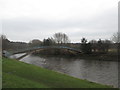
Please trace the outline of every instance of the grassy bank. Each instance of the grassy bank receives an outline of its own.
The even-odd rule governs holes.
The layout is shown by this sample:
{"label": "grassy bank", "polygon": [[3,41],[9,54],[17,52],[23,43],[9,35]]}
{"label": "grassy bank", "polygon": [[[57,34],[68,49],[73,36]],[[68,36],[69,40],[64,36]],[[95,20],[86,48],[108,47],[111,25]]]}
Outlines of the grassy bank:
{"label": "grassy bank", "polygon": [[53,71],[41,68],[40,67],[29,64],[26,64],[26,63],[15,60],[4,58],[3,59],[3,88],[112,88],[109,86],[103,85],[87,81],[88,80],[83,80],[79,79],[63,74],[58,73]]}

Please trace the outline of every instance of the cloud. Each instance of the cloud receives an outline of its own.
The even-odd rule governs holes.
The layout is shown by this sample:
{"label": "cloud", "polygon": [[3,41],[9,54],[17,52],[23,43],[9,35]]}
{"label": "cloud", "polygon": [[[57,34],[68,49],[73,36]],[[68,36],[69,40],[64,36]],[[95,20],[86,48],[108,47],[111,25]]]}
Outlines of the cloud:
{"label": "cloud", "polygon": [[35,19],[55,20],[59,20],[70,19],[70,18],[72,19],[85,18],[89,18],[96,15],[97,14],[102,12],[102,11],[112,7],[117,7],[118,0],[18,0],[2,0],[0,1],[1,17],[6,19],[13,18],[27,17]]}
{"label": "cloud", "polygon": [[[3,3],[1,7],[3,8],[2,12],[3,20],[2,25],[3,33],[7,35],[11,40],[27,41],[27,42],[32,39],[37,38],[41,40],[45,38],[50,37],[55,33],[58,32],[62,32],[67,34],[70,38],[72,42],[78,42],[82,38],[80,37],[85,37],[89,39],[97,38],[109,39],[112,35],[112,34],[118,30],[117,27],[118,23],[117,22],[118,18],[117,7],[112,4],[117,4],[115,3],[117,2],[114,3],[113,0],[103,0],[105,1],[99,0],[86,0],[88,1],[82,0],[74,0],[76,1],[70,0],[59,1],[53,0],[34,0],[36,1],[29,0],[29,2],[26,0],[20,0],[19,2],[15,0],[10,0],[12,1],[6,0],[2,2]],[[105,3],[109,1],[109,5]],[[14,4],[11,3],[13,2]]]}

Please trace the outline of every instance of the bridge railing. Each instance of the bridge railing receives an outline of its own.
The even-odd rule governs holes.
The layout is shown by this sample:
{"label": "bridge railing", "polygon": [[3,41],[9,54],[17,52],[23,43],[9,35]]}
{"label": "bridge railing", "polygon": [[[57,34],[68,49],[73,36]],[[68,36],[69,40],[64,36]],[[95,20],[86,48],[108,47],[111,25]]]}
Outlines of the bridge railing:
{"label": "bridge railing", "polygon": [[13,54],[22,52],[29,51],[37,49],[43,49],[54,48],[67,49],[74,50],[75,51],[79,51],[77,52],[81,51],[75,48],[64,46],[40,46],[38,47],[26,48],[26,49],[14,52]]}

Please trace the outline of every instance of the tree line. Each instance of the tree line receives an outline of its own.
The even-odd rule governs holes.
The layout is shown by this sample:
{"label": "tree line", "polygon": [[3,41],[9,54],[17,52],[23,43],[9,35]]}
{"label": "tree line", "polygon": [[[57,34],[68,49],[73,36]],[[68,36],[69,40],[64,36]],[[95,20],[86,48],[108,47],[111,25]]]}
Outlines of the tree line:
{"label": "tree line", "polygon": [[68,43],[70,43],[70,39],[68,37],[65,33],[56,33],[53,35],[53,39],[51,36],[51,38],[43,39],[43,41],[38,40],[40,39],[36,39],[30,40],[30,42],[29,43],[21,42],[13,42],[7,39],[8,38],[4,35],[1,35],[0,37],[0,41],[2,41],[2,43],[0,47],[1,48],[3,49],[1,50],[7,50],[11,51],[14,50],[25,49],[31,47],[45,46],[54,45],[58,45]]}
{"label": "tree line", "polygon": [[[10,51],[14,50],[23,49],[30,47],[46,46],[55,45],[72,45],[72,43],[70,43],[70,40],[68,36],[64,33],[58,32],[60,33],[56,33],[52,36],[54,37],[48,37],[47,39],[43,39],[43,41],[41,41],[38,39],[34,39],[29,42],[30,43],[20,42],[13,42],[7,39],[8,38],[4,35],[1,35],[0,37],[0,41],[2,41],[2,50],[12,50]],[[95,53],[107,53],[110,47],[113,43],[116,44],[114,43],[119,43],[120,38],[119,37],[120,33],[117,33],[113,35],[111,40],[103,40],[99,39],[98,41],[96,40],[92,40],[88,42],[86,38],[82,38],[81,41],[80,45],[79,43],[80,48],[78,49],[81,49],[83,53],[88,53],[86,54]]]}
{"label": "tree line", "polygon": [[60,33],[56,33],[52,36],[54,37],[48,37],[47,39],[43,39],[43,41],[41,41],[37,39],[31,40],[29,43],[30,46],[38,46],[42,45],[45,46],[56,45],[57,44],[58,45],[63,44],[70,43],[70,40],[68,36],[64,33],[58,32]]}
{"label": "tree line", "polygon": [[107,53],[112,43],[112,41],[108,40],[103,40],[99,39],[98,41],[94,40],[92,40],[88,42],[87,43],[87,39],[83,38],[81,40],[81,48],[82,52],[87,54],[96,53]]}

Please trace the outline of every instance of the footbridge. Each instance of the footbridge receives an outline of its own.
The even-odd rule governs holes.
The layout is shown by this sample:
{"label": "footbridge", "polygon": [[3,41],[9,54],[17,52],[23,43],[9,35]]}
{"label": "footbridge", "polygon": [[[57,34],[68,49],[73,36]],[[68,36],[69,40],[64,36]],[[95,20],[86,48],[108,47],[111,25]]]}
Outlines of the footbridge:
{"label": "footbridge", "polygon": [[16,54],[23,53],[32,52],[33,51],[43,49],[41,50],[48,49],[65,49],[71,51],[73,51],[79,53],[83,53],[78,49],[66,46],[38,46],[40,47],[35,47],[29,48],[22,50],[14,52],[11,54]]}

